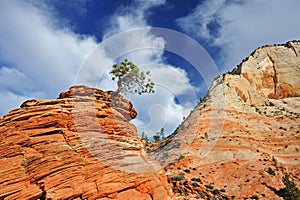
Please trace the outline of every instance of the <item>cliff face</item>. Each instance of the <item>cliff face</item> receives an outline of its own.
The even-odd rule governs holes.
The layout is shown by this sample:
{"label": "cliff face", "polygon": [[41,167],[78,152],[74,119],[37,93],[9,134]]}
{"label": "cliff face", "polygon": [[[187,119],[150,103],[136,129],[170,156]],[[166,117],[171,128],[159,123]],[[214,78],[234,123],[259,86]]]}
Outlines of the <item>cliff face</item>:
{"label": "cliff face", "polygon": [[144,156],[143,145],[140,138],[137,134],[134,126],[128,122],[137,115],[130,102],[119,96],[115,98],[111,92],[104,92],[100,90],[81,86],[73,86],[69,91],[61,93],[57,100],[31,100],[22,104],[21,108],[13,110],[0,119],[0,199],[108,199],[168,199],[171,193],[163,171],[153,162]]}
{"label": "cliff face", "polygon": [[[300,119],[300,42],[294,41],[283,45],[262,47],[256,50],[233,71],[216,78],[203,102],[198,105],[190,115],[178,128],[172,136],[168,137],[152,155],[156,159],[165,166],[169,179],[181,173],[185,175],[184,181],[191,181],[191,178],[200,178],[202,185],[207,185],[211,193],[220,193],[228,197],[234,196],[238,199],[249,198],[254,195],[264,199],[281,199],[275,192],[284,186],[281,179],[284,174],[290,173],[292,179],[300,186],[299,176],[300,172]],[[176,187],[174,191],[179,193],[185,191],[185,187]],[[179,184],[175,181],[174,186]]]}
{"label": "cliff face", "polygon": [[226,74],[224,82],[228,83],[230,88],[234,89],[236,94],[246,103],[256,106],[265,104],[268,99],[280,99],[300,96],[300,72],[299,59],[300,53],[299,42],[289,42],[284,45],[278,46],[269,46],[257,49],[244,61],[230,74]]}

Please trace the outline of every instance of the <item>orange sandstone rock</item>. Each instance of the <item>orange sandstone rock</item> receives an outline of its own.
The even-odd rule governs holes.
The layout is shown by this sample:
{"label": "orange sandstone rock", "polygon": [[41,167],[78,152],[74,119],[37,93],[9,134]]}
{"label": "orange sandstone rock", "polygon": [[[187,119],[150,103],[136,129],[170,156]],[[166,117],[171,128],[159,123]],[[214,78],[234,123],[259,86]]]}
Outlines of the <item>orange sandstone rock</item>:
{"label": "orange sandstone rock", "polygon": [[83,86],[73,86],[69,91],[61,93],[57,100],[32,100],[24,102],[20,108],[13,110],[1,118],[0,125],[0,199],[126,199],[170,199],[171,193],[164,172],[157,164],[146,157],[141,140],[137,134],[134,125],[130,124],[129,120],[136,117],[137,113],[130,102],[121,96],[113,96],[113,92],[104,92],[100,90]]}
{"label": "orange sandstone rock", "polygon": [[[256,195],[261,199],[282,199],[274,191],[284,187],[282,180],[284,174],[289,173],[293,181],[300,187],[300,102],[300,42],[295,41],[284,45],[263,47],[258,49],[240,64],[233,72],[217,77],[205,98],[184,121],[173,134],[163,141],[158,149],[152,153],[153,158],[165,166],[169,179],[175,178],[182,172],[185,178],[182,182],[189,181],[193,178],[199,178],[203,185],[207,185],[208,191],[217,194],[224,195],[228,198],[243,199]],[[175,184],[172,189],[178,194],[177,190],[184,188]],[[198,194],[196,190],[192,190],[186,195]],[[203,189],[203,194],[210,196]],[[274,175],[269,171],[274,170]]]}

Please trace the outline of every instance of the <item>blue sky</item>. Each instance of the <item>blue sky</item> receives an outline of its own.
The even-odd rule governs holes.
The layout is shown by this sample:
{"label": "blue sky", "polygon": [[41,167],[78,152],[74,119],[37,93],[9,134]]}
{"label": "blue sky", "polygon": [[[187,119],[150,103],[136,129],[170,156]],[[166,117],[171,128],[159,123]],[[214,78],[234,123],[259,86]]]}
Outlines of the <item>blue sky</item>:
{"label": "blue sky", "polygon": [[[150,0],[146,1],[138,0],[68,0],[64,1],[54,0],[1,0],[0,5],[0,115],[4,115],[10,110],[18,107],[24,100],[38,98],[49,99],[56,98],[61,91],[66,91],[72,84],[85,84],[109,90],[116,88],[116,83],[110,80],[108,73],[110,64],[127,57],[144,70],[151,70],[153,79],[157,84],[156,93],[152,95],[134,96],[127,96],[133,103],[139,113],[138,118],[133,121],[140,134],[143,130],[151,136],[163,126],[167,134],[171,133],[205,93],[210,85],[206,81],[220,73],[230,71],[257,47],[268,44],[284,43],[289,40],[300,39],[300,23],[299,16],[300,4],[298,0],[251,0],[247,1],[239,0],[190,0],[186,1],[164,0]],[[157,29],[146,29],[143,27],[160,27],[175,31],[186,37],[183,42],[169,39],[178,33],[169,32],[167,37],[162,37]],[[107,47],[103,44],[114,36],[121,36],[122,40],[115,40],[112,46]],[[192,41],[197,42],[202,49],[199,56],[193,49]],[[134,36],[127,37],[123,32],[137,30]],[[196,66],[187,60],[189,56],[191,60],[196,59],[200,60]],[[169,46],[179,44],[173,52],[167,51]],[[123,52],[123,55],[113,56],[116,51]],[[179,56],[178,52],[182,52],[185,56]],[[108,63],[100,67],[101,63]]]}

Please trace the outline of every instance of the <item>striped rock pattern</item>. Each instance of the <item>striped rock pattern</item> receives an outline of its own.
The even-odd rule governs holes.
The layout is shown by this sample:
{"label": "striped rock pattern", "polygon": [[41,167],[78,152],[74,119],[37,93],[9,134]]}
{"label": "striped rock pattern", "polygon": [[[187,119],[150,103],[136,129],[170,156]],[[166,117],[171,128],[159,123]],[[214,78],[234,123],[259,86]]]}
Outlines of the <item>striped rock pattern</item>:
{"label": "striped rock pattern", "polygon": [[129,101],[120,96],[113,96],[113,92],[104,92],[100,90],[83,86],[73,86],[69,91],[61,93],[59,98],[55,100],[30,100],[23,103],[20,108],[12,111],[0,118],[0,199],[126,199],[169,199],[171,192],[167,184],[164,172],[157,164],[145,157],[142,141],[136,132],[135,126],[129,123],[130,119],[134,118],[137,114]]}
{"label": "striped rock pattern", "polygon": [[[161,143],[161,147],[152,153],[153,158],[166,167],[169,178],[185,172],[183,170],[188,169],[191,173],[185,173],[186,178],[200,178],[204,185],[211,185],[219,190],[223,189],[225,195],[239,199],[249,198],[254,195],[264,199],[281,199],[275,192],[283,187],[282,176],[289,172],[292,180],[300,186],[300,78],[300,41],[293,41],[283,45],[269,46],[258,48],[235,69],[231,72],[217,77],[203,101],[197,106],[173,134]],[[269,167],[275,172],[273,176]]]}

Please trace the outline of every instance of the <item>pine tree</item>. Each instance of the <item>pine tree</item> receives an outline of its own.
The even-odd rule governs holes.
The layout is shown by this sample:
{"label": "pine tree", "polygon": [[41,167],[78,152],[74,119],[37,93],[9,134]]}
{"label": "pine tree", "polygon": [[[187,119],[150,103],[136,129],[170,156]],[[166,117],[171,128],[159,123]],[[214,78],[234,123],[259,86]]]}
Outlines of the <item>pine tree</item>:
{"label": "pine tree", "polygon": [[280,189],[279,192],[280,196],[282,196],[284,200],[300,200],[300,191],[296,184],[291,180],[290,179],[288,174],[286,174],[282,179],[283,182],[285,186],[285,188]]}
{"label": "pine tree", "polygon": [[123,93],[136,93],[140,95],[143,93],[154,93],[154,84],[149,77],[150,75],[150,71],[145,72],[141,71],[138,67],[131,62],[126,59],[119,65],[115,64],[114,63],[112,71],[110,73],[112,76],[112,80],[116,80],[117,78],[117,84],[118,88],[117,89],[116,94]]}

